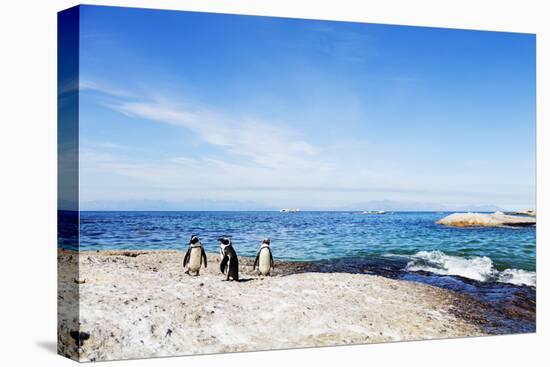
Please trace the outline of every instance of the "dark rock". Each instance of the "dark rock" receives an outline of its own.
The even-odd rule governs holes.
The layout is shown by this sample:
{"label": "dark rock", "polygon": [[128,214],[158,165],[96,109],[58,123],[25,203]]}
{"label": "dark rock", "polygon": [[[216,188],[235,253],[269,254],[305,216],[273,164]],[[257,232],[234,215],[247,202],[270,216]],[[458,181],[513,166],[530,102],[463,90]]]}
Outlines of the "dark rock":
{"label": "dark rock", "polygon": [[79,347],[81,347],[84,343],[84,341],[89,339],[90,338],[90,334],[86,332],[72,331],[70,333],[71,339],[72,337],[75,342],[75,344]]}

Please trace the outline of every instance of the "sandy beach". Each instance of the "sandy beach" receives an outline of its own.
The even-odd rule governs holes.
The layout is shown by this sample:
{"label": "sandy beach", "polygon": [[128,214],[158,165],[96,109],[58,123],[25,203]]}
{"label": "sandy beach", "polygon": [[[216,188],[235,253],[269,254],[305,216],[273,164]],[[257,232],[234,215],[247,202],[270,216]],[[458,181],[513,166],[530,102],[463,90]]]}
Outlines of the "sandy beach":
{"label": "sandy beach", "polygon": [[[442,289],[413,282],[395,280],[367,274],[325,273],[307,272],[300,263],[277,263],[273,276],[262,278],[252,271],[252,259],[240,257],[241,282],[226,282],[219,270],[219,254],[208,254],[208,269],[202,269],[199,277],[186,275],[182,267],[183,251],[109,251],[77,253],[59,249],[59,294],[60,300],[58,349],[60,354],[82,361],[87,361],[195,354],[385,342],[484,335],[482,329],[466,316],[470,298]],[[79,322],[82,339],[79,347],[74,335]],[[79,316],[74,311],[77,294],[80,298]],[[77,258],[79,262],[79,275],[74,275]]]}

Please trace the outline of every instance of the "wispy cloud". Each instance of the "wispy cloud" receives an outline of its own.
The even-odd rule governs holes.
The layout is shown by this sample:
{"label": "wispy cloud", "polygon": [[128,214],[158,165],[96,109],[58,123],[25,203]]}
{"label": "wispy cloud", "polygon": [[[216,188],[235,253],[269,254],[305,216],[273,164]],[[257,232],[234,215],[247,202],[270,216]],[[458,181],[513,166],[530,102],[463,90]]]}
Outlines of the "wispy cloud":
{"label": "wispy cloud", "polygon": [[85,149],[108,150],[110,151],[115,150],[117,151],[126,149],[130,148],[126,145],[109,141],[84,141],[80,146]]}
{"label": "wispy cloud", "polygon": [[[215,153],[204,154],[198,158],[181,155],[181,151],[169,158],[153,162],[148,160],[138,161],[122,154],[107,154],[106,151],[120,145],[116,143],[90,144],[81,153],[82,168],[93,174],[110,173],[139,180],[155,186],[168,189],[201,188],[223,188],[234,190],[244,187],[260,189],[266,187],[320,186],[332,182],[340,175],[334,174],[336,163],[322,155],[324,149],[316,147],[290,128],[250,116],[231,116],[221,112],[210,106],[199,105],[179,96],[170,98],[156,94],[142,93],[141,98],[127,97],[131,95],[119,88],[101,88],[100,84],[88,81],[83,90],[93,90],[109,97],[100,101],[103,105],[128,117],[179,127],[194,133],[198,142],[216,148]],[[182,140],[182,147],[190,142]]]}
{"label": "wispy cloud", "polygon": [[315,148],[305,140],[297,138],[290,131],[256,119],[249,118],[235,119],[208,109],[197,107],[187,108],[181,105],[171,105],[164,102],[148,101],[139,102],[123,102],[109,106],[127,116],[140,118],[181,127],[191,130],[204,142],[217,146],[230,154],[247,157],[260,166],[274,168],[280,168],[292,162],[293,166],[298,164],[308,157],[313,157],[317,154]]}
{"label": "wispy cloud", "polygon": [[126,89],[117,87],[107,82],[103,81],[92,80],[85,77],[81,77],[78,82],[78,89],[81,91],[93,91],[97,92],[114,97],[128,98],[132,98],[136,96],[134,93]]}

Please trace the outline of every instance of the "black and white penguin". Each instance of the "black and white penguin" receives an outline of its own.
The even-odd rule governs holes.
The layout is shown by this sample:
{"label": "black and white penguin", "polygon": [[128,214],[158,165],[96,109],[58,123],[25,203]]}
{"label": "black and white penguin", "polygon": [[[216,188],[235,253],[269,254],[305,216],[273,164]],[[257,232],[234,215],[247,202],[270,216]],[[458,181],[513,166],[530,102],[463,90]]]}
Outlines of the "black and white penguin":
{"label": "black and white penguin", "polygon": [[238,258],[236,252],[233,247],[230,238],[225,237],[219,239],[220,243],[220,250],[222,261],[221,259],[220,268],[221,272],[225,274],[227,270],[227,276],[226,278],[227,282],[231,278],[237,281],[239,280],[238,267],[239,269]]}
{"label": "black and white penguin", "polygon": [[258,265],[259,274],[265,276],[270,274],[270,272],[274,265],[273,257],[270,246],[270,239],[264,239],[259,249],[253,266],[253,271]]}
{"label": "black and white penguin", "polygon": [[184,257],[183,264],[184,269],[188,264],[188,270],[185,272],[189,275],[191,271],[196,274],[194,275],[198,277],[202,263],[204,260],[204,267],[207,268],[207,259],[205,251],[200,242],[199,238],[195,235],[193,235],[190,240],[188,249]]}

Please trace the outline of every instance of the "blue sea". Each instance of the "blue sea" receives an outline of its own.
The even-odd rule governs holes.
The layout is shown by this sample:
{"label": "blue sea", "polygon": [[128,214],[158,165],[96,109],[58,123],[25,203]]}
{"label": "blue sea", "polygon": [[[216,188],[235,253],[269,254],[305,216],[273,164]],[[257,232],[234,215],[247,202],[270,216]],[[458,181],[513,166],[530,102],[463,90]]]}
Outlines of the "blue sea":
{"label": "blue sea", "polygon": [[[494,333],[529,332],[535,331],[536,299],[536,227],[512,228],[456,228],[439,225],[434,222],[451,213],[437,212],[392,212],[380,215],[351,212],[305,212],[291,213],[269,212],[166,212],[113,211],[109,212],[80,212],[80,242],[75,240],[75,228],[63,225],[63,214],[60,218],[60,247],[85,251],[108,250],[123,250],[186,249],[191,235],[198,235],[207,251],[215,252],[219,250],[218,237],[229,235],[239,256],[255,256],[262,239],[270,237],[275,261],[311,262],[319,264],[322,271],[366,272],[401,279],[426,283],[470,295],[494,309],[487,318],[492,320]],[[63,229],[71,235],[64,239]]]}

